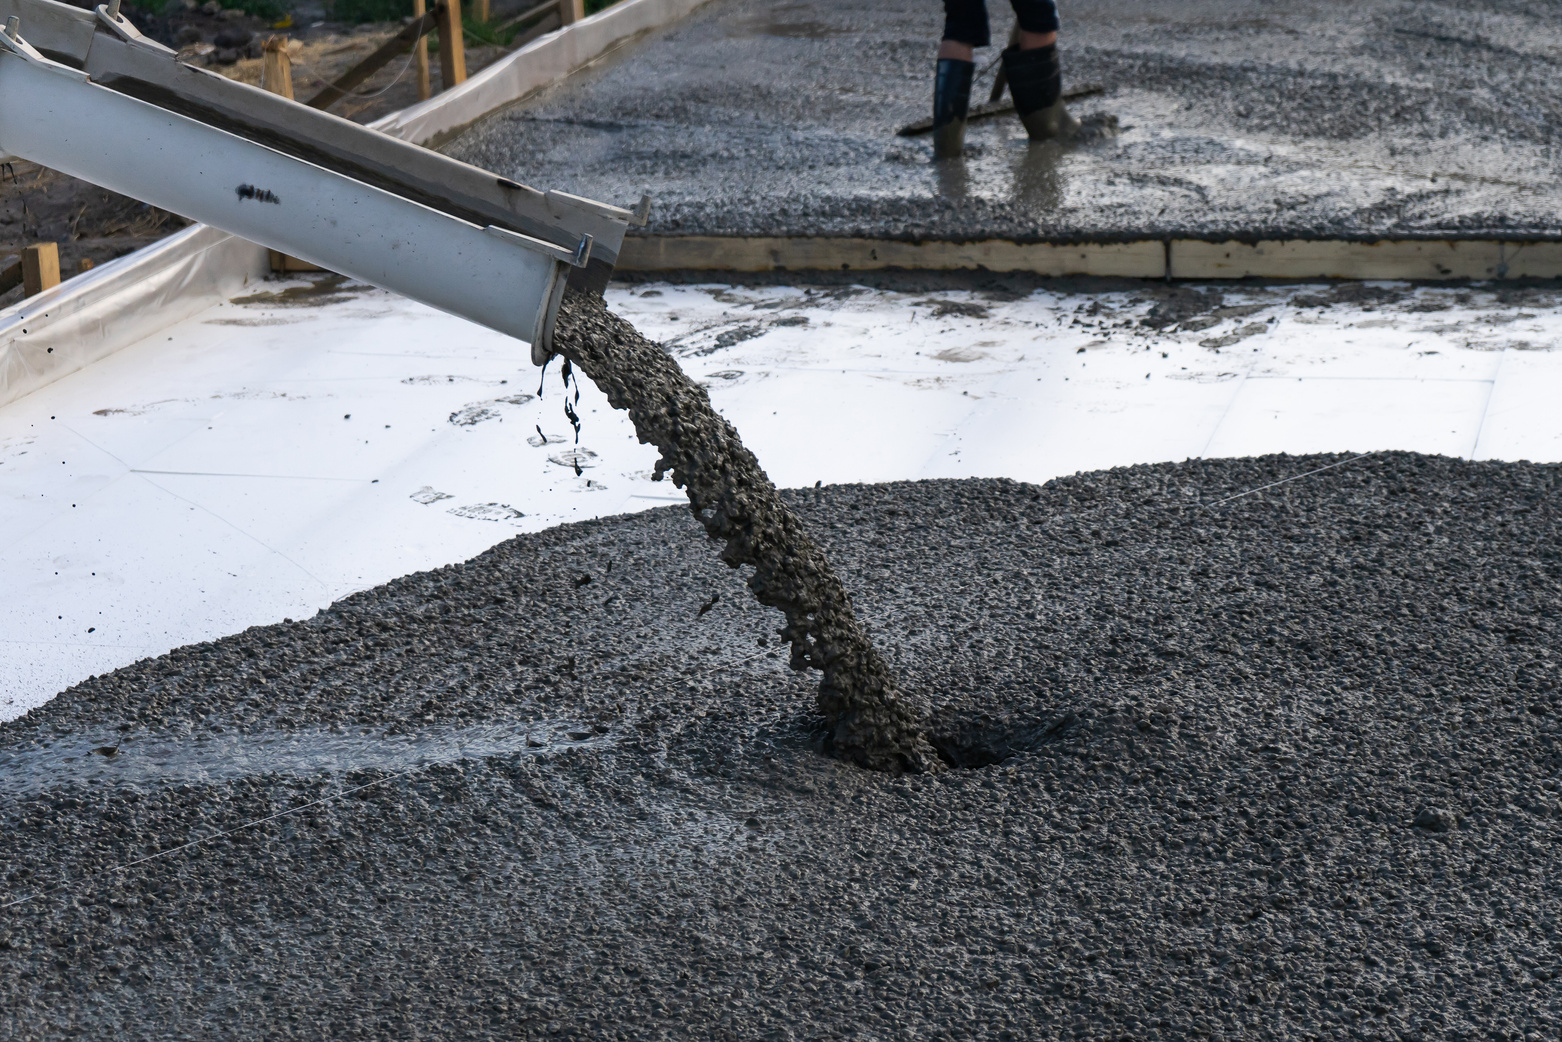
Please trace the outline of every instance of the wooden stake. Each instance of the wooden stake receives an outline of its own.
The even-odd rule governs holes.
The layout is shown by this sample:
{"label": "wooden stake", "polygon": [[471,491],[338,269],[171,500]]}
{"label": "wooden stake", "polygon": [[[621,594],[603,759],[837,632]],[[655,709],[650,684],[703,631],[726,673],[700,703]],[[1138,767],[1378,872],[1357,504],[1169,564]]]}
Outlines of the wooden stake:
{"label": "wooden stake", "polygon": [[[999,102],[1007,86],[1006,70],[1000,63],[989,98],[989,104]],[[1008,42],[1007,48],[1013,48],[1018,46],[1021,31],[1017,23],[1011,30]]]}
{"label": "wooden stake", "polygon": [[58,245],[52,241],[25,246],[21,257],[24,291],[24,295],[30,297],[56,286],[60,283],[60,274]]}
{"label": "wooden stake", "polygon": [[473,9],[474,20],[485,25],[490,21],[490,4],[489,0],[474,0]]}
{"label": "wooden stake", "polygon": [[352,89],[368,80],[386,65],[415,45],[439,23],[439,7],[433,15],[425,14],[409,23],[367,57],[340,75],[306,103],[311,107],[323,110],[347,96]]}
{"label": "wooden stake", "polygon": [[[560,0],[545,0],[537,5],[509,18],[495,27],[497,31],[502,32],[531,21],[541,15],[557,18],[559,12]],[[511,49],[516,49],[517,45],[511,42]]]}
{"label": "wooden stake", "polygon": [[459,0],[446,0],[440,10],[439,24],[440,62],[441,67],[442,89],[448,90],[467,79],[464,49],[464,33]]}
{"label": "wooden stake", "polygon": [[517,50],[533,40],[547,33],[559,28],[561,24],[558,13],[558,0],[554,0],[548,6],[550,10],[532,25],[512,38],[509,45],[511,50]]}
{"label": "wooden stake", "polygon": [[[266,40],[263,46],[262,86],[270,92],[294,100],[291,72],[291,58],[287,49],[288,39],[282,36],[272,36]],[[297,269],[292,267],[303,263],[278,251],[268,250],[272,272],[283,272]]]}
{"label": "wooden stake", "polygon": [[0,266],[0,295],[21,284],[23,280],[21,259],[17,258],[12,263]]}
{"label": "wooden stake", "polygon": [[[428,48],[426,36],[420,36],[414,44],[414,55],[417,96],[420,101],[429,99],[431,95],[430,68]],[[413,0],[413,14],[415,20],[421,19],[426,13],[426,0]]]}
{"label": "wooden stake", "polygon": [[567,25],[581,20],[585,17],[584,6],[584,0],[559,0],[558,6],[561,23]]}
{"label": "wooden stake", "polygon": [[287,49],[288,41],[286,37],[272,36],[264,44],[263,55],[262,85],[269,92],[280,95],[290,100],[294,99],[290,55]]}

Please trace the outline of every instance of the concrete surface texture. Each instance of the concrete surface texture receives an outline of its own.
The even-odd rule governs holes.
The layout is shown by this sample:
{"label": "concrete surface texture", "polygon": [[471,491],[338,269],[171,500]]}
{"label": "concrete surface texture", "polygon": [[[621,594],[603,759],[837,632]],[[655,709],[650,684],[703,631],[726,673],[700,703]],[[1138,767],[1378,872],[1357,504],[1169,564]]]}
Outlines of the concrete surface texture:
{"label": "concrete surface texture", "polygon": [[1562,509],[1558,467],[1383,455],[1194,461],[1063,478],[1044,487],[989,479],[807,489],[785,495],[824,547],[903,682],[932,696],[940,745],[967,768],[903,779],[847,767],[815,751],[811,684],[786,668],[773,611],[755,605],[683,506],[518,536],[468,564],[410,576],[349,598],[317,617],[183,649],[84,684],[0,732],[0,1032],[17,1040],[69,1037],[736,1039],[1547,1039],[1562,1033],[1556,865]]}
{"label": "concrete surface texture", "polygon": [[[349,594],[415,571],[464,561],[519,532],[685,501],[677,488],[650,480],[657,455],[589,381],[582,381],[580,445],[565,420],[556,365],[541,399],[524,344],[369,288],[326,278],[281,284],[195,317],[0,410],[0,671],[0,720],[18,716],[75,683],[174,648],[313,613]],[[1562,461],[1562,313],[1556,289],[1339,284],[1233,288],[928,277],[883,279],[873,288],[842,279],[741,286],[652,282],[611,288],[610,307],[667,348],[702,385],[780,487],[981,475],[1040,483],[1078,471],[1200,457],[1403,449],[1478,459]]]}
{"label": "concrete surface texture", "polygon": [[[930,115],[932,55],[943,17],[932,0],[792,1],[716,0],[691,18],[478,125],[446,150],[504,175],[628,205],[648,190],[656,199],[648,234],[849,235],[901,238],[1341,237],[1562,234],[1562,22],[1553,3],[1503,0],[1310,0],[1282,5],[1261,0],[1062,0],[1064,86],[1099,84],[1105,93],[1075,103],[1082,116],[1116,116],[1119,136],[1075,148],[1029,144],[1013,115],[971,125],[965,159],[933,164],[929,138],[897,138],[896,128]],[[1013,15],[993,3],[994,39],[1004,40]],[[980,101],[993,80],[990,71],[977,80]]]}

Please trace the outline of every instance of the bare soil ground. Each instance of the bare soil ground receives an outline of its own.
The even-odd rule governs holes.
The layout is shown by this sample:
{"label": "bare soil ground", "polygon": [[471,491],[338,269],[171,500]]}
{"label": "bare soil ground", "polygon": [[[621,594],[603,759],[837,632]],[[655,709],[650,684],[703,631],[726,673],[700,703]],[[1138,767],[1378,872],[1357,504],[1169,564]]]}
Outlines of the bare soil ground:
{"label": "bare soil ground", "polygon": [[[147,245],[188,223],[183,218],[42,167],[27,162],[17,162],[0,169],[0,268],[7,266],[27,243],[56,242],[60,247],[62,278],[78,273],[84,261],[98,264]],[[6,306],[21,298],[21,286],[0,294],[0,306]]]}

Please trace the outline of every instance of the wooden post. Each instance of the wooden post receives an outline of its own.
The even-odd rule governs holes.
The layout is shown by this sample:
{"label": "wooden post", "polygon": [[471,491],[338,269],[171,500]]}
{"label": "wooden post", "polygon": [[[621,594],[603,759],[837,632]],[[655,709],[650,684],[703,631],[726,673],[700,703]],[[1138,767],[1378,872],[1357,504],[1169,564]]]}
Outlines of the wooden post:
{"label": "wooden post", "polygon": [[22,264],[20,256],[11,263],[0,267],[0,294],[7,292],[23,282]]}
{"label": "wooden post", "polygon": [[[270,36],[263,45],[262,87],[267,91],[294,100],[291,72],[291,58],[287,49],[288,39],[282,36]],[[268,250],[272,272],[284,272],[290,270],[289,263],[296,265],[301,263],[279,251]]]}
{"label": "wooden post", "polygon": [[291,72],[291,60],[287,47],[288,41],[286,37],[272,36],[266,40],[263,49],[262,85],[266,90],[292,100],[294,96]]}
{"label": "wooden post", "polygon": [[[429,99],[431,95],[430,68],[428,49],[426,36],[420,36],[414,44],[415,73],[417,96],[420,101]],[[413,0],[413,14],[415,19],[421,19],[426,13],[426,0]]]}
{"label": "wooden post", "polygon": [[467,79],[464,50],[463,26],[459,0],[445,0],[440,10],[439,26],[440,56],[442,90],[448,90]]}
{"label": "wooden post", "polygon": [[358,63],[342,73],[305,104],[323,110],[348,96],[352,89],[372,78],[378,71],[413,47],[425,34],[433,29],[439,22],[438,12],[444,9],[439,6],[434,14],[426,14],[406,24],[403,29]]}
{"label": "wooden post", "polygon": [[489,0],[474,0],[473,9],[474,20],[485,25],[490,21],[490,4]]}
{"label": "wooden post", "polygon": [[581,20],[585,17],[584,6],[584,0],[559,0],[558,7],[561,23],[567,25]]}
{"label": "wooden post", "polygon": [[52,241],[25,246],[21,257],[24,295],[30,297],[60,284],[60,274],[58,245]]}

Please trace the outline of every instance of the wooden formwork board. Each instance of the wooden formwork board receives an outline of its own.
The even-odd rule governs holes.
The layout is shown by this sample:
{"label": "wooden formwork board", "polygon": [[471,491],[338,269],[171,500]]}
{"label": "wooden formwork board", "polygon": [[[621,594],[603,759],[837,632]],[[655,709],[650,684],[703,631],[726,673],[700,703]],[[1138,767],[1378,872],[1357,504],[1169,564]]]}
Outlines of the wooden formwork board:
{"label": "wooden formwork board", "polygon": [[1374,242],[1354,242],[1334,240],[1279,240],[1250,243],[1174,240],[1169,243],[1170,277],[1182,279],[1220,279],[1253,277],[1286,278],[1405,279],[1421,280],[1460,279],[1550,278],[1562,277],[1562,242],[1544,241],[1526,242],[1464,239],[1456,240],[1385,240]]}
{"label": "wooden formwork board", "polygon": [[1081,275],[1176,279],[1309,278],[1445,280],[1562,277],[1562,241],[1507,242],[1494,240],[1386,240],[1375,242],[1332,240],[1282,240],[1248,243],[1193,240],[1144,240],[1116,243],[1022,243],[1005,240],[916,242],[839,237],[649,236],[626,238],[618,268],[633,271],[702,270],[748,272],[784,270],[872,270],[876,269],[1021,271],[1050,276]]}
{"label": "wooden formwork board", "polygon": [[779,270],[873,270],[877,269],[1025,271],[1046,275],[1082,275],[1159,278],[1166,276],[1166,244],[1153,240],[1119,243],[1021,243],[1003,240],[967,242],[928,241],[914,242],[860,238],[791,237],[666,236],[625,238],[617,267],[634,271],[719,270],[752,272]]}

